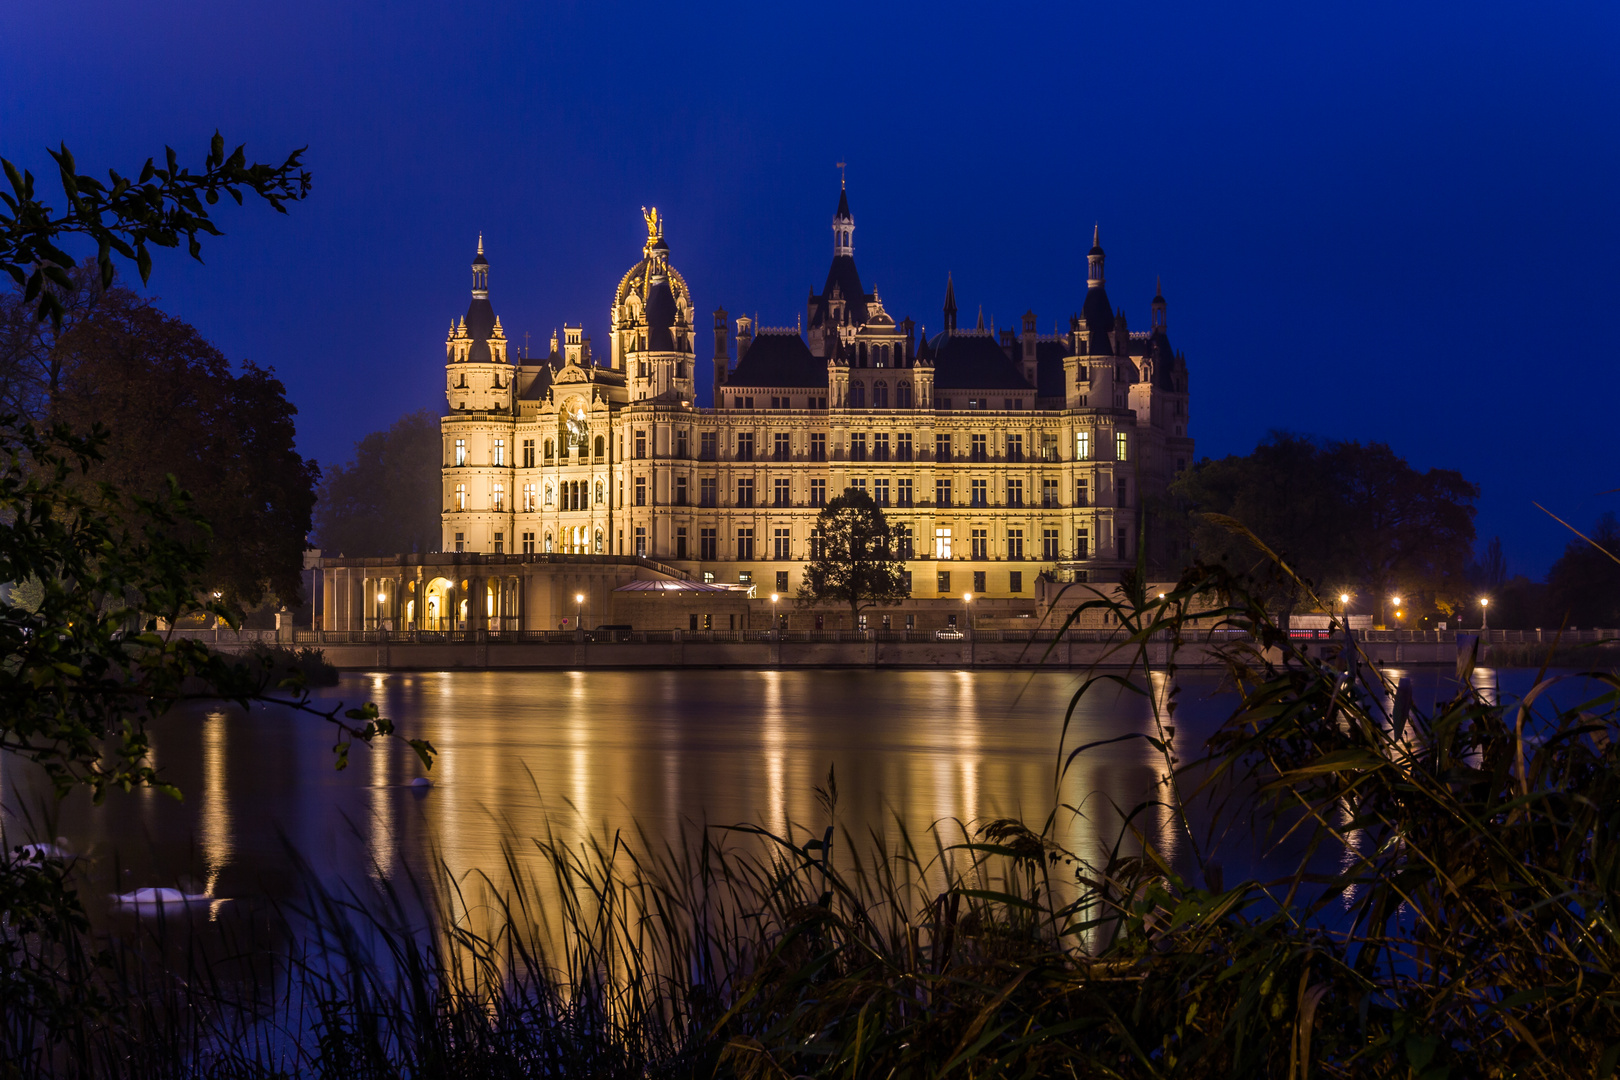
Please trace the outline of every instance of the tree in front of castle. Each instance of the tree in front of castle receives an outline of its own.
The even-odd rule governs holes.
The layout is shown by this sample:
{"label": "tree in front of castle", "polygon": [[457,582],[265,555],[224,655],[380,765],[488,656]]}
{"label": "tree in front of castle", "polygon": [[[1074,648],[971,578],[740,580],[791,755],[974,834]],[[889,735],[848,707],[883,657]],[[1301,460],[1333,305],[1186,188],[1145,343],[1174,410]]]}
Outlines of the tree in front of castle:
{"label": "tree in front of castle", "polygon": [[821,510],[811,540],[811,555],[796,598],[799,607],[812,607],[824,604],[847,604],[854,622],[862,610],[879,605],[900,603],[910,595],[909,582],[892,533],[884,514],[865,491],[850,486]]}

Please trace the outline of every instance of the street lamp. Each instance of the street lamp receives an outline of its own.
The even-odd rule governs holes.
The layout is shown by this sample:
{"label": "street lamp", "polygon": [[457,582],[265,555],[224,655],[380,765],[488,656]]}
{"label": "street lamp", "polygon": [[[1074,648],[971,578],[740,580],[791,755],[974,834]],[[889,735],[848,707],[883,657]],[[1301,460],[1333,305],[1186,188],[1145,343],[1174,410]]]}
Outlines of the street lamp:
{"label": "street lamp", "polygon": [[1348,592],[1341,592],[1338,597],[1341,607],[1341,622],[1345,628],[1348,628],[1347,606],[1349,598]]}
{"label": "street lamp", "polygon": [[1480,597],[1480,604],[1482,611],[1482,630],[1488,630],[1488,612],[1489,598],[1485,597]]}
{"label": "street lamp", "polygon": [[964,616],[966,623],[965,629],[971,630],[971,620],[970,607],[972,599],[972,592],[967,592],[963,594],[964,606]]}
{"label": "street lamp", "polygon": [[582,611],[584,599],[584,593],[576,594],[576,603],[577,607],[576,620],[576,629],[583,630],[583,622]]}

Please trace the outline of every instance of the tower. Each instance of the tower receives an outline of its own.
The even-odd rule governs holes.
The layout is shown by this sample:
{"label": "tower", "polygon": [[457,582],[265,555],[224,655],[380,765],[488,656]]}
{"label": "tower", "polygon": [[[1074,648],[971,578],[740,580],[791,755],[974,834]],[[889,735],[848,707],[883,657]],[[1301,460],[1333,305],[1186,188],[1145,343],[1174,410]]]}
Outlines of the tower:
{"label": "tower", "polygon": [[683,278],[668,262],[669,249],[664,237],[664,221],[656,207],[642,210],[647,232],[642,258],[622,279],[611,314],[615,358],[622,358],[631,402],[659,399],[693,401],[695,350],[692,298]]}
{"label": "tower", "polygon": [[835,258],[842,256],[853,257],[853,233],[855,226],[848,202],[844,182],[841,177],[841,186],[839,202],[832,224],[834,239],[834,252]]}
{"label": "tower", "polygon": [[719,409],[722,399],[722,390],[729,374],[728,315],[722,306],[714,312],[713,400],[712,406]]}
{"label": "tower", "polygon": [[1151,304],[1152,316],[1151,331],[1167,330],[1167,320],[1166,316],[1167,306],[1162,290],[1162,279],[1156,277],[1156,293]]}
{"label": "tower", "polygon": [[512,379],[507,363],[507,342],[504,332],[489,300],[488,283],[489,264],[486,258],[480,233],[475,257],[471,265],[472,275],[471,299],[467,311],[458,324],[453,324],[446,342],[446,397],[450,411],[505,411],[510,408]]}

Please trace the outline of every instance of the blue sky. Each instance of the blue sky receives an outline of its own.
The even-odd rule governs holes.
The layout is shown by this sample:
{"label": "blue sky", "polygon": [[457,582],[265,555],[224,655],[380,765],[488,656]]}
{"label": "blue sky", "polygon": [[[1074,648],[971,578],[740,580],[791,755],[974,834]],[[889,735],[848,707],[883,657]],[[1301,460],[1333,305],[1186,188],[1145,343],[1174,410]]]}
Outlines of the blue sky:
{"label": "blue sky", "polygon": [[1091,226],[1100,221],[1112,300],[1145,325],[1155,276],[1163,275],[1173,341],[1188,357],[1200,455],[1246,452],[1271,427],[1387,443],[1421,467],[1455,467],[1481,485],[1479,535],[1502,535],[1512,570],[1540,575],[1566,540],[1533,500],[1580,524],[1617,505],[1611,417],[1618,397],[1612,310],[1620,225],[1620,7],[1596,3],[1489,4],[731,5],[325,3],[137,5],[62,0],[12,11],[0,49],[0,154],[50,176],[45,147],[65,140],[84,165],[137,166],[167,143],[198,162],[215,127],[263,160],[307,143],[315,193],[288,216],[229,208],[201,267],[176,252],[158,259],[151,290],[232,356],[275,366],[300,411],[300,446],[323,463],[348,457],[353,441],[413,408],[440,406],[444,331],[464,309],[475,236],[485,232],[493,301],[510,336],[542,345],[565,320],[602,340],[613,286],[640,251],[642,205],[662,208],[673,258],[699,305],[789,325],[825,276],[840,160],[847,161],[859,267],[892,312],[937,329],[947,271],[963,311],[1008,325],[1032,307],[1044,332],[1081,305]]}

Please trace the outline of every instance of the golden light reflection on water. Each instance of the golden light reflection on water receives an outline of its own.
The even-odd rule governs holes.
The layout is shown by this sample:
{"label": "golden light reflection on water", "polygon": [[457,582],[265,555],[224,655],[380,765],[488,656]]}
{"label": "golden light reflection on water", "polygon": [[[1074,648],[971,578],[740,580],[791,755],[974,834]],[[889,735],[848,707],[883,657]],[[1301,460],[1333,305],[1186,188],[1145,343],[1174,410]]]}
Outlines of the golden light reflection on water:
{"label": "golden light reflection on water", "polygon": [[220,874],[233,858],[231,797],[227,787],[229,722],[224,712],[214,711],[207,714],[203,724],[202,737],[203,776],[200,803],[200,837],[207,877],[203,893],[213,896]]}

